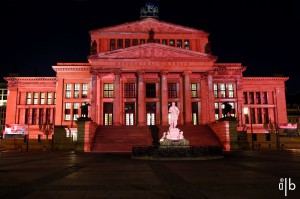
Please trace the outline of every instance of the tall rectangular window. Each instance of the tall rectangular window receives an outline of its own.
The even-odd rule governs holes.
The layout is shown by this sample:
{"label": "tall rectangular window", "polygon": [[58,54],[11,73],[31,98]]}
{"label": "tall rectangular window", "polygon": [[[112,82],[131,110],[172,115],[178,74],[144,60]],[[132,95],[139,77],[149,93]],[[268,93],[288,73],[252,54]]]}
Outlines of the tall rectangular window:
{"label": "tall rectangular window", "polygon": [[51,110],[52,109],[48,108],[46,110],[46,123],[50,123],[51,119]]}
{"label": "tall rectangular window", "polygon": [[267,104],[268,102],[267,96],[267,92],[264,92],[262,93],[263,97],[262,95],[263,100],[263,104]]}
{"label": "tall rectangular window", "polygon": [[234,85],[232,83],[228,83],[230,84],[227,84],[228,92],[228,97],[230,98],[234,98]]}
{"label": "tall rectangular window", "polygon": [[256,104],[261,104],[261,97],[260,92],[256,92]]}
{"label": "tall rectangular window", "polygon": [[30,104],[32,103],[31,99],[32,101],[31,97],[31,93],[29,92],[28,92],[26,94],[26,104]]}
{"label": "tall rectangular window", "polygon": [[75,120],[76,121],[79,115],[78,116],[79,112],[79,103],[74,103],[73,108],[73,120]]}
{"label": "tall rectangular window", "polygon": [[172,39],[168,41],[170,42],[169,45],[171,46],[175,46],[175,41],[176,40]]}
{"label": "tall rectangular window", "polygon": [[220,89],[220,93],[221,97],[220,95],[221,98],[226,98],[226,90],[225,85],[226,84],[222,83],[220,85],[219,83]]}
{"label": "tall rectangular window", "polygon": [[65,98],[71,98],[72,86],[72,84],[66,84],[65,94]]}
{"label": "tall rectangular window", "polygon": [[218,88],[218,84],[214,83],[214,97],[217,98],[218,98],[218,91],[219,93]]}
{"label": "tall rectangular window", "polygon": [[255,112],[255,108],[250,108],[250,110],[251,116],[250,114],[252,124],[256,124],[256,117]]}
{"label": "tall rectangular window", "polygon": [[40,108],[39,111],[39,124],[43,124],[44,113],[44,109],[42,108]]}
{"label": "tall rectangular window", "polygon": [[30,110],[31,109],[27,108],[25,110],[25,124],[31,124],[29,123],[30,121]]}
{"label": "tall rectangular window", "polygon": [[162,39],[162,44],[167,45],[168,44],[168,40],[166,39]]}
{"label": "tall rectangular window", "polygon": [[257,122],[258,124],[262,124],[263,123],[262,120],[262,112],[261,108],[257,108]]}
{"label": "tall rectangular window", "polygon": [[103,94],[105,98],[112,98],[113,96],[113,92],[114,92],[113,88],[113,84],[104,83],[103,88],[104,86],[104,93]]}
{"label": "tall rectangular window", "polygon": [[269,117],[268,108],[263,108],[263,115],[264,123],[268,124],[269,122]]}
{"label": "tall rectangular window", "polygon": [[215,120],[219,120],[219,103],[214,103],[215,111]]}
{"label": "tall rectangular window", "polygon": [[45,92],[41,92],[40,95],[40,104],[43,104],[41,105],[45,104]]}
{"label": "tall rectangular window", "polygon": [[154,83],[147,83],[146,86],[146,98],[156,98],[156,84]]}
{"label": "tall rectangular window", "polygon": [[71,103],[65,103],[65,120],[68,121],[71,119]]}
{"label": "tall rectangular window", "polygon": [[112,51],[116,49],[116,43],[115,39],[110,39],[110,51]]}
{"label": "tall rectangular window", "polygon": [[182,48],[182,40],[177,40],[177,46],[178,48]]}
{"label": "tall rectangular window", "polygon": [[135,98],[135,83],[125,83],[124,86],[124,97],[127,98]]}
{"label": "tall rectangular window", "polygon": [[34,105],[38,104],[39,97],[39,93],[38,92],[34,92],[33,95],[34,101],[33,99],[33,104],[36,104]]}
{"label": "tall rectangular window", "polygon": [[31,124],[35,125],[37,120],[37,110],[38,109],[34,108],[32,110],[32,120]]}
{"label": "tall rectangular window", "polygon": [[188,40],[184,40],[184,48],[187,50],[191,49],[190,48],[190,41]]}
{"label": "tall rectangular window", "polygon": [[140,43],[141,45],[146,43],[146,40],[144,39],[140,39]]}
{"label": "tall rectangular window", "polygon": [[243,92],[244,104],[248,104],[248,93],[247,92]]}
{"label": "tall rectangular window", "polygon": [[87,98],[88,96],[88,84],[82,84],[82,96],[80,97],[84,98]]}
{"label": "tall rectangular window", "polygon": [[130,41],[130,39],[125,39],[125,48],[127,48],[131,46]]}
{"label": "tall rectangular window", "polygon": [[80,84],[76,83],[75,85],[74,83],[74,98],[79,98]]}
{"label": "tall rectangular window", "polygon": [[52,94],[53,93],[49,92],[47,94],[47,104],[52,104]]}
{"label": "tall rectangular window", "polygon": [[254,92],[249,92],[249,94],[250,104],[254,104]]}
{"label": "tall rectangular window", "polygon": [[197,98],[198,97],[197,92],[197,84],[195,83],[191,83],[193,84],[190,84],[191,93],[191,97],[193,98]]}
{"label": "tall rectangular window", "polygon": [[133,39],[132,42],[132,46],[137,46],[138,44],[138,39]]}
{"label": "tall rectangular window", "polygon": [[122,49],[123,47],[123,39],[118,39],[117,42],[117,49]]}
{"label": "tall rectangular window", "polygon": [[177,98],[177,87],[176,83],[168,83],[168,98]]}

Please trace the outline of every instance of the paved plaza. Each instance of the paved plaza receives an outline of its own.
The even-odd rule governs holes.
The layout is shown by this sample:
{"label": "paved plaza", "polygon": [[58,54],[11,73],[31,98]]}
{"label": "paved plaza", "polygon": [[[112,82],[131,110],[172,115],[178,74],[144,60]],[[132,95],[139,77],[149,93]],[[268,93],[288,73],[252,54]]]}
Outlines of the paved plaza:
{"label": "paved plaza", "polygon": [[[1,152],[0,157],[0,198],[33,198],[42,199],[53,198],[57,199],[64,198],[76,199],[115,198],[131,198],[138,199],[149,198],[154,199],[181,198],[194,199],[192,198],[215,199],[271,199],[284,198],[291,199],[300,197],[300,151],[288,151],[244,151],[227,153],[220,159],[185,161],[165,161],[135,160],[131,158],[131,154],[110,153],[86,153],[64,152]],[[279,190],[280,185],[283,190]]]}

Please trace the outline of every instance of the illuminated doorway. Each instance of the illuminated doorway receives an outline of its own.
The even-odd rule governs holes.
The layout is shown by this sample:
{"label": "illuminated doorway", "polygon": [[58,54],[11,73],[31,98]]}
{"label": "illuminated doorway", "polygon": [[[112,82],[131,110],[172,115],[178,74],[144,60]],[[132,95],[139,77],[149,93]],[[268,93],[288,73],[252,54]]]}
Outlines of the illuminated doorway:
{"label": "illuminated doorway", "polygon": [[133,102],[125,102],[125,125],[134,125],[135,121],[134,123],[135,119],[135,103]]}
{"label": "illuminated doorway", "polygon": [[147,121],[147,125],[155,125],[156,117],[156,103],[154,102],[147,102],[146,105],[146,109]]}
{"label": "illuminated doorway", "polygon": [[104,125],[113,125],[113,103],[109,103],[105,102],[104,105],[104,110],[103,108],[104,114],[103,112],[104,116]]}
{"label": "illuminated doorway", "polygon": [[192,119],[193,125],[198,125],[198,102],[192,102]]}

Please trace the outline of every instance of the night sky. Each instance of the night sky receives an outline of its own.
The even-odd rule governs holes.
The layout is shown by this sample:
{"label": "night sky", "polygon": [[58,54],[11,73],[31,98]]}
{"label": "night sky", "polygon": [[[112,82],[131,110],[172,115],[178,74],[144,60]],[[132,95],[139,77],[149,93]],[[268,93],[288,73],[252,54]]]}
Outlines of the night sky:
{"label": "night sky", "polygon": [[[246,76],[271,76],[278,74],[291,77],[286,83],[288,93],[300,92],[300,66],[298,60],[299,55],[300,33],[299,29],[300,19],[300,4],[295,0],[208,0],[204,1],[198,0],[160,0],[160,20],[203,30],[210,33],[210,39],[213,54],[218,57],[218,62],[232,62],[241,63],[248,68],[244,74]],[[0,55],[1,78],[13,72],[19,72],[21,76],[55,76],[52,66],[59,62],[87,62],[86,58],[89,52],[90,39],[88,31],[91,30],[133,21],[139,20],[140,14],[141,0],[126,0],[119,1],[89,0],[49,1],[7,0],[0,3],[1,38]]]}

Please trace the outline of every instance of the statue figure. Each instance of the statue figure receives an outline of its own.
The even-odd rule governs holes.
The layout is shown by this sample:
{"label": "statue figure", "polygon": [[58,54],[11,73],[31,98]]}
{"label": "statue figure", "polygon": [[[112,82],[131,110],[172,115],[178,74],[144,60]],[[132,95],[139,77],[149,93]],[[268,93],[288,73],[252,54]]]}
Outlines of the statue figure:
{"label": "statue figure", "polygon": [[176,128],[179,114],[179,109],[175,106],[175,102],[172,102],[172,106],[169,108],[169,112],[171,115],[170,128]]}
{"label": "statue figure", "polygon": [[92,106],[88,103],[84,102],[84,104],[80,107],[81,109],[81,117],[88,118],[88,106]]}

